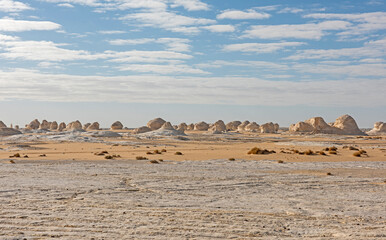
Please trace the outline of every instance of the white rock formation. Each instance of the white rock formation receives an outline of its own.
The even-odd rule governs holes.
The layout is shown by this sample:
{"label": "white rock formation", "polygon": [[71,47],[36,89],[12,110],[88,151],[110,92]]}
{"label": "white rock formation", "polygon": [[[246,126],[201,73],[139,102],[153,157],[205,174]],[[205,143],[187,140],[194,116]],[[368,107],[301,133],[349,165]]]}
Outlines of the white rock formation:
{"label": "white rock formation", "polygon": [[237,127],[237,131],[239,132],[241,132],[245,131],[245,128],[250,122],[247,120],[243,122]]}
{"label": "white rock formation", "polygon": [[203,122],[196,123],[194,126],[194,130],[197,131],[207,131],[209,128],[209,124],[205,123],[207,122],[201,121]]}
{"label": "white rock formation", "polygon": [[336,128],[340,129],[345,133],[343,134],[352,135],[364,135],[364,132],[361,131],[358,126],[355,120],[350,116],[346,114],[337,118],[333,126]]}
{"label": "white rock formation", "polygon": [[229,131],[236,131],[238,127],[241,123],[240,121],[233,121],[226,124],[226,129]]}
{"label": "white rock formation", "polygon": [[178,126],[177,130],[182,131],[186,131],[188,129],[188,125],[185,123],[180,123]]}
{"label": "white rock formation", "polygon": [[67,125],[66,130],[73,131],[79,131],[83,130],[83,128],[81,122],[77,120],[78,121],[71,122]]}
{"label": "white rock formation", "polygon": [[36,119],[32,121],[26,126],[27,129],[34,130],[38,129],[40,126],[40,121],[39,123],[38,119]]}
{"label": "white rock formation", "polygon": [[217,120],[219,121],[215,122],[211,128],[215,128],[215,130],[221,132],[225,132],[227,129],[225,123],[221,120]]}
{"label": "white rock formation", "polygon": [[83,125],[83,129],[86,130],[87,130],[87,129],[91,124],[92,123],[87,123]]}
{"label": "white rock formation", "polygon": [[100,126],[98,122],[95,122],[93,123],[86,128],[87,131],[96,130],[100,130]]}
{"label": "white rock formation", "polygon": [[51,123],[46,120],[43,120],[40,125],[38,129],[43,130],[48,130],[50,129],[50,125]]}
{"label": "white rock formation", "polygon": [[161,128],[166,121],[161,118],[154,118],[156,119],[150,120],[147,124],[147,125],[152,131]]}
{"label": "white rock formation", "polygon": [[58,127],[57,130],[60,131],[64,131],[65,130],[67,126],[66,127],[66,123],[62,122],[61,122]]}
{"label": "white rock formation", "polygon": [[249,132],[260,132],[260,127],[256,122],[252,122],[248,124],[244,127],[244,131]]}
{"label": "white rock formation", "polygon": [[277,125],[271,122],[263,124],[260,127],[260,132],[263,133],[277,133],[277,130],[275,129],[278,129],[278,123]]}
{"label": "white rock formation", "polygon": [[382,122],[376,122],[373,129],[367,132],[367,134],[372,135],[382,135],[386,134],[386,123]]}
{"label": "white rock formation", "polygon": [[117,121],[112,124],[110,129],[113,130],[122,130],[123,128],[123,124],[119,121]]}
{"label": "white rock formation", "polygon": [[187,126],[187,131],[193,131],[194,129],[194,124],[192,123]]}
{"label": "white rock formation", "polygon": [[152,130],[150,128],[146,126],[141,126],[143,127],[140,127],[134,130],[134,134],[139,134],[149,132]]}
{"label": "white rock formation", "polygon": [[7,128],[7,127],[1,120],[0,123],[0,128]]}
{"label": "white rock formation", "polygon": [[52,121],[54,122],[51,122],[49,129],[50,130],[52,130],[53,131],[58,129],[58,123],[56,121]]}
{"label": "white rock formation", "polygon": [[23,134],[21,132],[15,129],[6,127],[2,127],[4,128],[0,128],[0,137],[10,136],[19,134]]}

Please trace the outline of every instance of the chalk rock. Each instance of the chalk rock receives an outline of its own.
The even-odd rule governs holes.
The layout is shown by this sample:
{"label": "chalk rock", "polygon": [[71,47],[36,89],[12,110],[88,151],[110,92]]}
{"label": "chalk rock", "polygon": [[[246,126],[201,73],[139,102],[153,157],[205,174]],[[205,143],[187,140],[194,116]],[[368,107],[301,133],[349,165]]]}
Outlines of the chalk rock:
{"label": "chalk rock", "polygon": [[73,130],[78,131],[83,130],[81,122],[77,120],[78,121],[71,122],[67,125],[66,130],[75,131]]}
{"label": "chalk rock", "polygon": [[2,127],[4,128],[0,128],[0,137],[10,136],[19,134],[23,134],[21,132],[15,129],[6,127]]}
{"label": "chalk rock", "polygon": [[299,122],[295,124],[292,124],[289,128],[289,132],[294,133],[298,132],[301,133],[312,133],[314,130],[313,126],[308,123],[304,122]]}
{"label": "chalk rock", "polygon": [[98,122],[95,122],[93,123],[86,128],[87,131],[94,130],[100,130],[100,126]]}
{"label": "chalk rock", "polygon": [[62,131],[66,129],[67,126],[66,125],[63,121],[62,123],[60,123],[57,129],[58,131]]}
{"label": "chalk rock", "polygon": [[367,134],[371,135],[386,134],[386,123],[382,122],[376,122],[373,129],[367,132]]}
{"label": "chalk rock", "polygon": [[40,125],[38,129],[43,130],[49,130],[50,126],[51,122],[50,124],[47,120],[43,120]]}
{"label": "chalk rock", "polygon": [[177,130],[182,131],[186,131],[188,129],[188,125],[185,123],[180,123],[178,126]]}
{"label": "chalk rock", "polygon": [[365,135],[365,133],[360,130],[357,125],[356,121],[350,116],[346,114],[337,118],[333,126],[336,128],[340,129],[345,133],[343,134],[352,135]]}
{"label": "chalk rock", "polygon": [[199,131],[207,131],[209,128],[209,124],[205,123],[207,122],[201,121],[203,122],[196,123],[194,126],[194,130]]}
{"label": "chalk rock", "polygon": [[241,123],[240,121],[233,121],[226,124],[226,129],[229,131],[236,131],[238,127]]}
{"label": "chalk rock", "polygon": [[34,130],[38,129],[40,126],[40,122],[36,119],[32,121],[26,126],[27,129]]}
{"label": "chalk rock", "polygon": [[161,118],[156,118],[152,120],[150,120],[147,124],[147,125],[152,131],[155,130],[156,130],[162,127],[162,126],[166,121]]}
{"label": "chalk rock", "polygon": [[51,122],[50,125],[49,130],[57,130],[58,128],[58,123],[55,121]]}
{"label": "chalk rock", "polygon": [[219,120],[213,124],[212,128],[216,128],[217,131],[222,132],[226,131],[227,129],[225,123],[221,120]]}
{"label": "chalk rock", "polygon": [[134,130],[135,135],[136,134],[139,134],[149,132],[152,130],[150,128],[146,126],[141,126],[143,127],[140,127]]}
{"label": "chalk rock", "polygon": [[244,127],[244,131],[249,132],[258,132],[260,131],[260,127],[256,122],[252,122],[248,124]]}
{"label": "chalk rock", "polygon": [[188,125],[187,128],[188,131],[193,131],[194,129],[194,124],[192,123]]}
{"label": "chalk rock", "polygon": [[247,121],[242,122],[237,128],[237,131],[241,132],[245,131],[245,128],[250,122],[246,120]]}
{"label": "chalk rock", "polygon": [[15,125],[14,128],[14,129],[19,130],[19,125]]}
{"label": "chalk rock", "polygon": [[175,130],[175,129],[170,122],[165,122],[161,127],[160,129],[167,130]]}
{"label": "chalk rock", "polygon": [[117,121],[112,124],[110,129],[113,130],[122,130],[123,128],[123,124],[119,121]]}
{"label": "chalk rock", "polygon": [[87,123],[83,125],[83,130],[87,130],[87,129],[91,124],[92,123]]}
{"label": "chalk rock", "polygon": [[7,127],[1,120],[0,123],[0,128],[7,128]]}
{"label": "chalk rock", "polygon": [[278,132],[276,130],[277,126],[275,126],[275,124],[271,122],[263,124],[260,127],[260,132],[263,133],[274,133]]}

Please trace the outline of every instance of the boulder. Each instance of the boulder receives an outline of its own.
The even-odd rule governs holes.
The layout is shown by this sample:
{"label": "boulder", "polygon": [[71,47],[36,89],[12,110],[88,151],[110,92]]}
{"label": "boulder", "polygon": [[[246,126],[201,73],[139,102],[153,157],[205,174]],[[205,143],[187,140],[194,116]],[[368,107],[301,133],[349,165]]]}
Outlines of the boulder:
{"label": "boulder", "polygon": [[50,126],[51,122],[50,124],[47,120],[43,120],[40,125],[38,129],[43,130],[49,130],[50,128]]}
{"label": "boulder", "polygon": [[122,130],[123,128],[123,124],[119,121],[117,121],[112,124],[110,129],[113,130]]}
{"label": "boulder", "polygon": [[166,121],[161,118],[156,118],[152,120],[150,120],[147,124],[147,125],[152,131],[155,130],[160,129]]}
{"label": "boulder", "polygon": [[141,126],[143,127],[140,127],[134,130],[135,135],[136,134],[139,134],[149,132],[152,130],[150,128],[146,126]]}
{"label": "boulder", "polygon": [[12,136],[13,135],[21,134],[23,133],[15,129],[6,127],[2,127],[4,128],[0,128],[0,137]]}
{"label": "boulder", "polygon": [[249,132],[258,132],[260,131],[260,127],[256,122],[252,122],[248,124],[244,127],[244,131]]}
{"label": "boulder", "polygon": [[95,122],[91,124],[86,128],[87,131],[94,130],[100,130],[100,126],[98,122]]}
{"label": "boulder", "polygon": [[277,133],[277,131],[274,123],[270,122],[268,123],[262,124],[260,127],[260,132],[263,133]]}
{"label": "boulder", "polygon": [[40,126],[40,121],[39,123],[38,119],[36,119],[32,121],[25,127],[30,130],[35,130],[39,128]]}
{"label": "boulder", "polygon": [[83,130],[81,122],[77,120],[78,121],[71,122],[67,125],[66,130],[73,131],[78,131]]}
{"label": "boulder", "polygon": [[57,129],[58,131],[62,131],[66,129],[67,126],[66,125],[63,121],[62,123],[60,123]]}
{"label": "boulder", "polygon": [[359,129],[355,120],[350,116],[346,114],[346,115],[341,116],[338,118],[336,120],[333,126],[334,127],[340,129],[345,133],[343,134],[352,135],[364,135],[364,132],[363,132]]}
{"label": "boulder", "polygon": [[182,131],[186,131],[188,129],[188,125],[185,123],[180,123],[178,126],[177,130]]}
{"label": "boulder", "polygon": [[197,131],[207,131],[209,128],[209,124],[205,123],[207,122],[201,121],[203,122],[196,123],[194,126],[194,130]]}
{"label": "boulder", "polygon": [[52,121],[54,122],[51,122],[49,129],[50,130],[57,130],[58,128],[58,123],[56,121]]}
{"label": "boulder", "polygon": [[368,132],[366,133],[370,135],[386,134],[386,123],[382,122],[377,122],[374,124],[374,128]]}
{"label": "boulder", "polygon": [[225,123],[221,120],[217,120],[219,121],[215,122],[213,126],[212,127],[212,128],[215,127],[217,131],[222,132],[223,132],[227,130]]}
{"label": "boulder", "polygon": [[7,127],[1,120],[0,123],[0,128],[7,128]]}
{"label": "boulder", "polygon": [[245,128],[250,122],[246,120],[247,121],[242,122],[237,128],[237,131],[241,132],[245,131]]}
{"label": "boulder", "polygon": [[87,123],[83,125],[83,129],[86,130],[87,130],[87,129],[91,124],[92,123]]}
{"label": "boulder", "polygon": [[241,123],[240,121],[233,121],[226,124],[226,129],[229,131],[236,131],[238,127]]}

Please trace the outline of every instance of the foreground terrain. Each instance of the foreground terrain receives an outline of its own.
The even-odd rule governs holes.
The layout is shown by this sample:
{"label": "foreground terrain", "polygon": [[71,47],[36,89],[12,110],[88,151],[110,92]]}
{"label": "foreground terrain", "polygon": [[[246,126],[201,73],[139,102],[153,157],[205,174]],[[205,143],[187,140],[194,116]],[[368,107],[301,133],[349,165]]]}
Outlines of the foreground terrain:
{"label": "foreground terrain", "polygon": [[[288,238],[386,239],[386,140],[382,138],[367,138],[332,136],[296,136],[275,134],[271,135],[216,135],[190,134],[183,138],[166,137],[154,138],[139,138],[128,134],[121,138],[76,138],[49,140],[41,136],[32,136],[3,139],[0,146],[0,239],[47,239],[51,238],[78,239],[218,239]],[[276,151],[266,155],[247,155],[248,150],[254,147]],[[360,157],[355,157],[348,146],[367,151]],[[336,153],[330,153],[323,148],[336,146]],[[311,150],[313,155],[297,154],[293,150],[301,152]],[[327,155],[315,154],[323,149]],[[136,160],[139,156],[145,157],[149,160]],[[106,160],[105,157],[114,155],[113,159]],[[151,164],[150,160],[157,160],[158,164]],[[104,151],[109,153],[97,155]],[[21,157],[13,157],[17,153]]]}

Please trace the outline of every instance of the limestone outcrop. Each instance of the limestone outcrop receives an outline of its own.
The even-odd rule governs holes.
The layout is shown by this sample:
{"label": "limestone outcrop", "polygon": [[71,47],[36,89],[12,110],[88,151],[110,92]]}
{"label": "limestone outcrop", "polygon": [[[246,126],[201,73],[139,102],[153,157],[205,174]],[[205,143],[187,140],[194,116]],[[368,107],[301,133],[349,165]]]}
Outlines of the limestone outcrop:
{"label": "limestone outcrop", "polygon": [[0,128],[0,137],[12,136],[13,135],[22,134],[21,132],[15,129],[6,127],[2,127],[4,128]]}
{"label": "limestone outcrop", "polygon": [[245,128],[250,122],[247,120],[243,122],[237,127],[237,131],[241,132],[245,131]]}
{"label": "limestone outcrop", "polygon": [[66,130],[73,131],[79,131],[83,130],[81,122],[77,120],[78,121],[75,121],[71,122],[67,125]]}
{"label": "limestone outcrop", "polygon": [[7,127],[1,120],[0,123],[0,128],[7,128]]}
{"label": "limestone outcrop", "polygon": [[87,129],[91,124],[92,123],[87,123],[83,125],[83,129],[86,130],[87,130]]}
{"label": "limestone outcrop", "polygon": [[66,127],[66,123],[62,122],[61,122],[58,127],[57,130],[60,131],[64,131],[65,130],[67,126]]}
{"label": "limestone outcrop", "polygon": [[52,130],[53,131],[58,129],[58,123],[55,121],[51,122],[50,125],[49,130]]}
{"label": "limestone outcrop", "polygon": [[221,120],[219,120],[213,124],[214,125],[210,127],[211,131],[225,132],[227,129],[225,123]]}
{"label": "limestone outcrop", "polygon": [[367,132],[367,134],[372,135],[382,135],[386,134],[386,123],[382,122],[376,122],[373,129]]}
{"label": "limestone outcrop", "polygon": [[30,130],[34,130],[39,129],[40,125],[40,121],[39,123],[38,119],[36,119],[32,121],[25,127]]}
{"label": "limestone outcrop", "polygon": [[260,127],[256,122],[252,122],[250,123],[244,127],[244,131],[249,132],[260,132]]}
{"label": "limestone outcrop", "polygon": [[209,128],[209,124],[205,123],[207,122],[201,121],[203,122],[196,123],[194,126],[194,130],[197,131],[207,131]]}
{"label": "limestone outcrop", "polygon": [[276,124],[275,124],[271,122],[263,124],[260,127],[260,132],[263,133],[277,133],[277,131],[279,127],[278,126],[280,125]]}
{"label": "limestone outcrop", "polygon": [[240,121],[233,121],[226,124],[226,129],[229,131],[236,131],[238,127],[241,123]]}
{"label": "limestone outcrop", "polygon": [[193,131],[194,129],[194,124],[192,123],[187,126],[187,131]]}
{"label": "limestone outcrop", "polygon": [[167,130],[175,130],[175,129],[170,122],[165,122],[161,127],[160,129]]}
{"label": "limestone outcrop", "polygon": [[178,126],[177,130],[182,131],[186,131],[188,129],[188,125],[185,123],[180,123]]}
{"label": "limestone outcrop", "polygon": [[51,123],[46,120],[43,120],[40,125],[38,129],[43,130],[49,130],[50,128]]}
{"label": "limestone outcrop", "polygon": [[364,134],[359,128],[355,120],[350,116],[346,114],[337,118],[333,126],[334,127],[340,129],[345,133],[343,134],[352,135],[364,135]]}
{"label": "limestone outcrop", "polygon": [[100,126],[98,122],[95,122],[93,123],[86,128],[87,131],[94,130],[100,130]]}
{"label": "limestone outcrop", "polygon": [[155,130],[160,129],[166,121],[161,118],[156,118],[152,120],[151,120],[147,123],[147,127],[149,127],[152,131]]}
{"label": "limestone outcrop", "polygon": [[122,130],[123,128],[123,124],[119,121],[117,121],[112,124],[110,129],[113,130]]}
{"label": "limestone outcrop", "polygon": [[152,130],[150,128],[146,126],[141,126],[143,127],[140,127],[134,130],[134,134],[139,134],[149,132]]}

